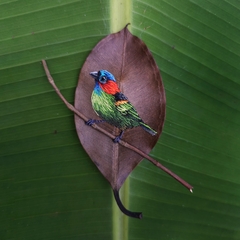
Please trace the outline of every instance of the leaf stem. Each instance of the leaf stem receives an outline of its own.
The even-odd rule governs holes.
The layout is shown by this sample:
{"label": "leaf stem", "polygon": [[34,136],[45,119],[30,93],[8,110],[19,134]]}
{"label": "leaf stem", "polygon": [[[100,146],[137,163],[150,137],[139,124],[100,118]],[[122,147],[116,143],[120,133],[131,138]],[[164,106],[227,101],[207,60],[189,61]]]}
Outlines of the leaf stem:
{"label": "leaf stem", "polygon": [[[132,145],[120,139],[119,144],[120,144],[125,147],[134,151],[140,155],[141,156],[148,160],[153,164],[164,171],[165,172],[175,179],[185,187],[191,191],[189,192],[192,192],[193,186],[192,186],[184,180],[174,173],[167,168],[151,157],[143,152]],[[56,86],[47,66],[46,60],[42,60],[42,63],[47,77],[50,83],[58,95],[68,108],[72,111],[78,116],[85,121],[85,122],[89,120],[87,117],[77,110],[74,106],[67,102],[67,101],[61,93],[57,86]],[[90,126],[106,135],[112,139],[114,139],[117,137],[95,124],[94,124]],[[118,194],[118,198],[120,202],[117,203],[120,204],[122,205]],[[115,199],[116,197],[115,193],[114,193]],[[119,206],[122,211],[120,205]],[[126,210],[123,206],[122,207]]]}
{"label": "leaf stem", "polygon": [[111,0],[110,3],[110,14],[111,12],[110,21],[110,26],[111,32],[117,32],[121,30],[127,23],[132,22],[131,10],[132,8],[132,1],[126,0],[118,1],[120,0]]}
{"label": "leaf stem", "polygon": [[115,199],[121,211],[126,215],[130,217],[142,219],[142,217],[143,217],[141,212],[132,212],[126,209],[123,205],[120,199],[119,195],[119,191],[115,189],[113,191]]}

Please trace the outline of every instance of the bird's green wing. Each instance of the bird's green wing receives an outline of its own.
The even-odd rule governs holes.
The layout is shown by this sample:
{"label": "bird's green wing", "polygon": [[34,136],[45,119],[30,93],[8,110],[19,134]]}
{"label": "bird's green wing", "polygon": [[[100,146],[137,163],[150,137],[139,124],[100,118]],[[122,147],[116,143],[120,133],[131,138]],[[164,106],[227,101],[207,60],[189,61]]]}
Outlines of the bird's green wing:
{"label": "bird's green wing", "polygon": [[122,101],[117,101],[115,104],[117,109],[122,115],[132,117],[133,119],[141,121],[141,119],[138,114],[136,110],[131,103],[127,100],[120,100]]}

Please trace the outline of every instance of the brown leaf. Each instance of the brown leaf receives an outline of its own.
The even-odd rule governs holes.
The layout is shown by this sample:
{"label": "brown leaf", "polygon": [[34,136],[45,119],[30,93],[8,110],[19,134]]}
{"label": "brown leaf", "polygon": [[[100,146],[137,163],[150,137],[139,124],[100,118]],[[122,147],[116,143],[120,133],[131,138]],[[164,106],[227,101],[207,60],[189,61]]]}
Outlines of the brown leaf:
{"label": "brown leaf", "polygon": [[[130,33],[126,27],[118,33],[109,35],[98,43],[87,58],[81,70],[75,96],[75,108],[90,119],[99,119],[92,107],[91,100],[91,95],[94,88],[94,80],[88,73],[105,69],[114,75],[121,91],[129,100],[136,109],[139,115],[145,123],[158,132],[154,137],[140,127],[136,127],[125,131],[123,136],[123,140],[131,144],[142,151],[148,154],[156,143],[162,131],[165,115],[165,94],[158,67],[146,45],[138,38]],[[143,158],[139,154],[112,141],[112,139],[98,131],[86,125],[79,117],[75,116],[75,122],[78,135],[82,145],[92,160],[101,172],[110,183],[113,189],[117,201],[119,190],[127,177],[140,162]],[[119,129],[107,123],[101,123],[101,127],[117,136],[119,133]]]}

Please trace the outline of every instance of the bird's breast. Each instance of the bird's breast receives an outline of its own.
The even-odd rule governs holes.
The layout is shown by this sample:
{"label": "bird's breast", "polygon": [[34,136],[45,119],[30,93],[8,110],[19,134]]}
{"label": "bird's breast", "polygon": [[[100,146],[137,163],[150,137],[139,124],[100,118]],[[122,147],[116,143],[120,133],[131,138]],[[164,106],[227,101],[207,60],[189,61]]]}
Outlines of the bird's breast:
{"label": "bird's breast", "polygon": [[93,91],[91,99],[93,108],[98,115],[103,118],[106,118],[106,116],[113,115],[116,110],[116,108],[114,104],[115,100],[113,96],[106,93],[102,91],[100,92]]}

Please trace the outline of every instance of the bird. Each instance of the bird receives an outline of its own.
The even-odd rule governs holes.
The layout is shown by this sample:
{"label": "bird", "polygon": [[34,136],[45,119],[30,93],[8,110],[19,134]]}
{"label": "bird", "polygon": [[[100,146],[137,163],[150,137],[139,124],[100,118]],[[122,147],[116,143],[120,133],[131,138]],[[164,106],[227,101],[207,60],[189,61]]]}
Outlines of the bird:
{"label": "bird", "polygon": [[91,101],[93,109],[97,115],[102,119],[98,120],[90,119],[85,123],[90,126],[96,123],[106,122],[120,129],[120,134],[113,140],[115,143],[119,142],[122,138],[125,130],[140,126],[147,132],[153,136],[158,133],[149,126],[142,120],[134,107],[130,102],[126,96],[121,92],[118,86],[115,78],[113,74],[106,70],[101,70],[90,72],[90,75],[95,79],[95,85],[91,97]]}

